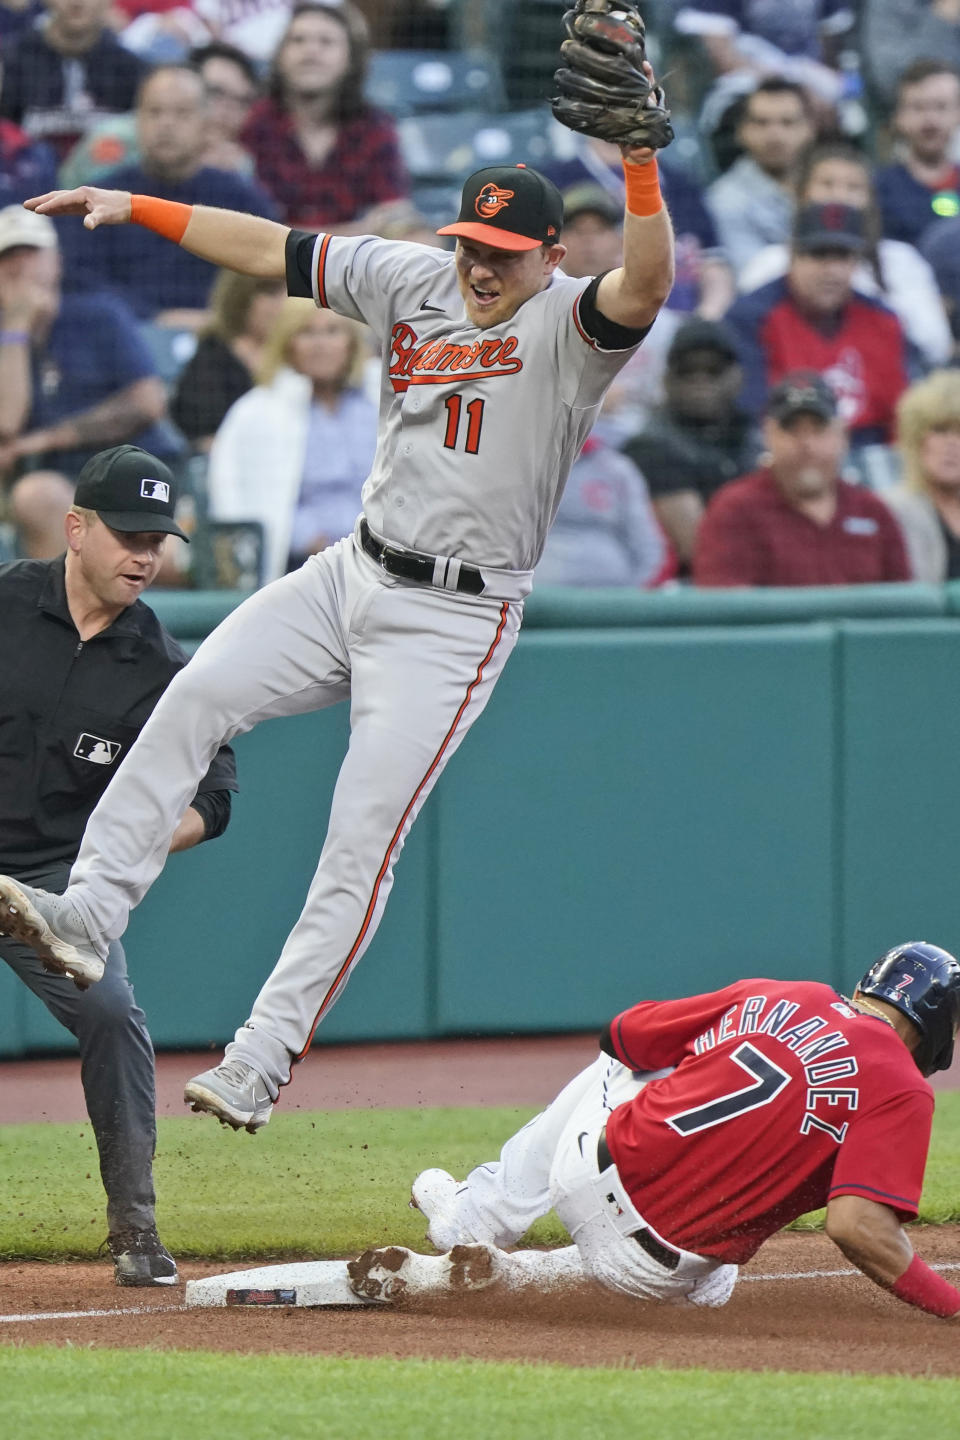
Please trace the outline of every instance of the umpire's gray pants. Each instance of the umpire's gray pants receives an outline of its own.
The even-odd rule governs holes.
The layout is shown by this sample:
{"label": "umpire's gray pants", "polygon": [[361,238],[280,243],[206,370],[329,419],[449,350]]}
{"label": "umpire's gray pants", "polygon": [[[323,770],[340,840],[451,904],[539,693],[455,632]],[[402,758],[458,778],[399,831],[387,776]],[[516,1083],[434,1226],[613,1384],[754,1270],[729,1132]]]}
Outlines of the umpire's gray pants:
{"label": "umpire's gray pants", "polygon": [[[101,1176],[107,1196],[107,1222],[110,1233],[128,1226],[143,1230],[153,1225],[155,1200],[152,1166],[156,1140],[154,1055],[143,1012],[138,1008],[127,972],[124,950],[118,940],[110,943],[103,980],[82,992],[68,978],[48,973],[30,949],[0,936],[0,956],[46,1006],[49,1011],[78,1040],[81,1062],[81,1078],[87,1110],[97,1143]],[[70,869],[64,865],[52,870],[18,870],[15,878],[61,894]]]}

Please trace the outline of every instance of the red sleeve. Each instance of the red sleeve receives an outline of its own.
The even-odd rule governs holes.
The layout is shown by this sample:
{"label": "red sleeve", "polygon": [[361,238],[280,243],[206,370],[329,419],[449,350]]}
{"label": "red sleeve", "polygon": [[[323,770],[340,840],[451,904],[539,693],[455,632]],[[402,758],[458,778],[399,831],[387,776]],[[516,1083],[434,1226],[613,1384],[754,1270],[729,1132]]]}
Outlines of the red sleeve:
{"label": "red sleeve", "polygon": [[917,1218],[931,1130],[934,1103],[932,1091],[925,1089],[900,1090],[878,1105],[853,1118],[836,1160],[828,1200],[844,1194],[854,1195],[891,1207],[902,1221]]}
{"label": "red sleeve", "polygon": [[758,538],[741,503],[736,481],[729,486],[721,488],[710,501],[698,529],[693,560],[693,579],[696,586],[708,587],[752,586],[763,583],[763,559]]}
{"label": "red sleeve", "polygon": [[887,314],[890,332],[884,347],[889,355],[889,367],[884,373],[887,380],[886,393],[879,398],[885,402],[885,415],[882,423],[886,426],[886,442],[891,443],[895,440],[897,402],[908,384],[906,352],[906,342],[901,324],[895,315]]}
{"label": "red sleeve", "polygon": [[743,981],[718,991],[676,1000],[643,1002],[617,1015],[611,1023],[610,1030],[616,1057],[633,1070],[652,1070],[678,1064],[689,1051],[690,1044],[743,998],[748,988]]}
{"label": "red sleeve", "polygon": [[120,11],[125,18],[131,20],[144,14],[155,13],[164,13],[181,8],[190,9],[189,0],[114,0],[114,8]]}

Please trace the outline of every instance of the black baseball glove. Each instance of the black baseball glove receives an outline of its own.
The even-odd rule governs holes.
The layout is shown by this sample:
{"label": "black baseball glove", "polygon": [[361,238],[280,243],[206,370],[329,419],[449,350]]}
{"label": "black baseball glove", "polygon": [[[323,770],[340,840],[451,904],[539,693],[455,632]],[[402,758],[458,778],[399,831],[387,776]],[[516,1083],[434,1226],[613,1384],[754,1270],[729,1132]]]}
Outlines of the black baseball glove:
{"label": "black baseball glove", "polygon": [[645,57],[645,25],[630,0],[576,0],[575,7],[564,14],[563,21],[568,37],[561,45],[562,66],[554,73],[559,94],[550,101],[555,117],[568,128],[625,146],[661,149],[675,138],[662,88],[653,86],[643,68]]}

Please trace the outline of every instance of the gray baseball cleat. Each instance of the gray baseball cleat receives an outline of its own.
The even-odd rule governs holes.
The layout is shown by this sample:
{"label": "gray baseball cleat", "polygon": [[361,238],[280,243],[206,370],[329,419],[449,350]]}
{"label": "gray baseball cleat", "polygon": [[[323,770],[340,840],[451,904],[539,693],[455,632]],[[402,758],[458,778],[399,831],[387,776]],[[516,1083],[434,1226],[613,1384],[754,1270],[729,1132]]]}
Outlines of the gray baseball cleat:
{"label": "gray baseball cleat", "polygon": [[448,1254],[433,1256],[423,1255],[403,1247],[393,1246],[370,1249],[347,1265],[350,1288],[359,1298],[391,1304],[428,1296],[455,1296],[486,1288],[496,1280],[498,1271],[495,1252],[492,1247],[477,1244],[455,1246]]}
{"label": "gray baseball cleat", "polygon": [[184,1100],[196,1112],[208,1112],[220,1119],[221,1123],[236,1130],[244,1128],[252,1133],[268,1123],[273,1107],[273,1102],[264,1079],[254,1067],[240,1060],[225,1060],[219,1065],[191,1079],[185,1087]]}
{"label": "gray baseball cleat", "polygon": [[447,1172],[438,1168],[431,1168],[420,1173],[412,1184],[410,1206],[420,1211],[428,1220],[427,1239],[440,1253],[449,1251],[456,1245],[477,1243],[477,1239],[458,1219],[456,1213],[456,1197],[460,1184]]}
{"label": "gray baseball cleat", "polygon": [[14,880],[7,876],[0,876],[0,933],[32,949],[48,971],[71,978],[78,988],[85,989],[102,978],[105,964],[73,903],[64,897]]}

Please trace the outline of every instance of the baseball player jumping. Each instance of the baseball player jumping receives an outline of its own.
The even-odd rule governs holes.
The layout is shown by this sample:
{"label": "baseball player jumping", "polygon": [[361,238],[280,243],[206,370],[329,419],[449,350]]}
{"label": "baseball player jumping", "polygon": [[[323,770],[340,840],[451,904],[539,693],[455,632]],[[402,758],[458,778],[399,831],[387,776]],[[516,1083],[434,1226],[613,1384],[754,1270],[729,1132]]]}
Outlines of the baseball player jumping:
{"label": "baseball player jumping", "polygon": [[428,793],[488,700],[514,646],[533,573],[572,464],[596,418],[605,390],[650,328],[673,283],[672,229],[660,196],[655,151],[673,137],[661,95],[644,55],[643,24],[635,11],[600,0],[581,0],[568,15],[556,114],[575,128],[616,129],[623,148],[626,191],[623,265],[590,281],[562,276],[562,203],[554,186],[533,169],[506,165],[478,171],[464,185],[459,217],[438,233],[456,237],[456,253],[375,238],[309,234],[252,216],[89,187],[49,193],[25,203],[42,215],[83,215],[85,227],[139,223],[208,261],[257,277],[286,277],[288,291],[370,325],[383,344],[378,446],[355,532],[246,601],[207,639],[171,686],[91,818],[64,897],[0,880],[0,930],[30,943],[52,967],[95,979],[104,953],[160,871],[176,824],[218,746],[269,717],[313,711],[350,698],[351,730],[319,863],[300,917],[223,1063],[188,1082],[186,1101],[236,1128],[259,1129],[376,931],[392,884],[394,863]]}
{"label": "baseball player jumping", "polygon": [[[609,1288],[634,1297],[718,1306],[730,1299],[740,1265],[773,1233],[807,1211],[826,1205],[826,1232],[855,1266],[899,1299],[942,1317],[960,1316],[960,1292],[916,1255],[901,1223],[918,1213],[935,1100],[926,1076],[949,1067],[960,1017],[960,966],[951,954],[923,941],[895,947],[866,972],[850,1000],[823,983],[747,979],[712,994],[637,1005],[616,1017],[601,1038],[601,1058],[573,1079],[550,1106],[504,1144],[499,1161],[477,1166],[460,1185],[444,1170],[427,1170],[414,1181],[412,1202],[429,1218],[428,1238],[443,1255],[424,1256],[397,1246],[368,1251],[348,1267],[355,1293],[381,1302],[483,1287],[546,1290],[592,1278]],[[575,1243],[556,1251],[504,1251],[553,1206]]]}

